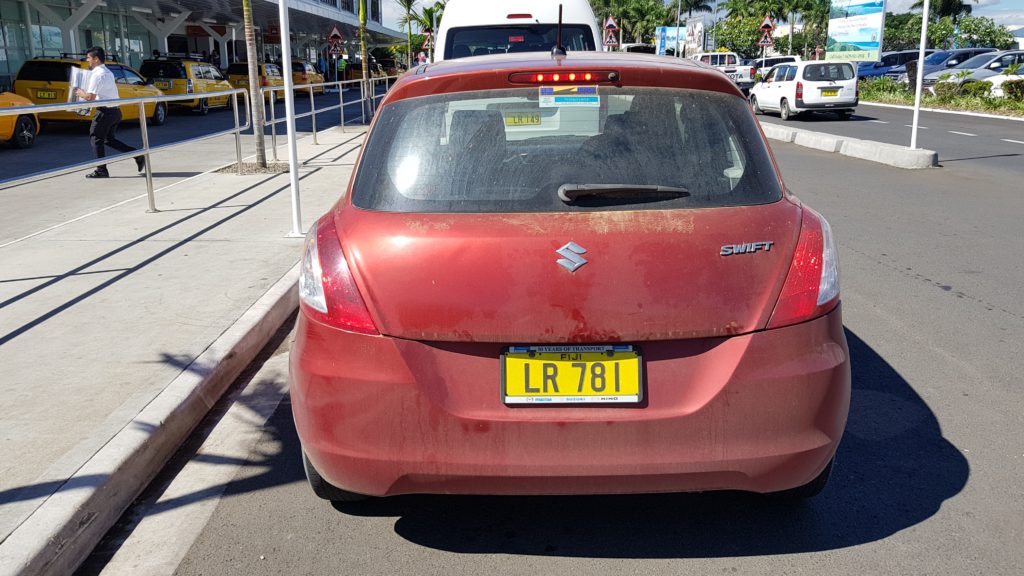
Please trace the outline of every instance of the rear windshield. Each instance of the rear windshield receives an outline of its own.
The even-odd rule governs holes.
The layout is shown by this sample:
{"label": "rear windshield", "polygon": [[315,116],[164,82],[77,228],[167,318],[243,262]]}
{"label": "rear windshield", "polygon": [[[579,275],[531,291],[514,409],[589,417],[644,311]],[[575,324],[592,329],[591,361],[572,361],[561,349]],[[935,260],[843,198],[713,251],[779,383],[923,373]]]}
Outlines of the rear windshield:
{"label": "rear windshield", "polygon": [[[353,188],[353,203],[361,208],[393,212],[534,212],[692,208],[761,204],[779,200],[781,193],[775,171],[746,102],[734,96],[709,91],[602,87],[592,97],[581,92],[562,105],[544,88],[523,88],[438,95],[401,100],[383,107],[369,138]],[[689,192],[681,197],[651,194],[583,197],[567,203],[559,199],[558,189],[565,184],[592,185],[608,184],[683,187]]]}
{"label": "rear windshield", "polygon": [[[470,27],[454,28],[449,31],[446,41],[444,59],[450,59],[503,53],[549,51],[554,47],[557,39],[557,24],[536,24],[534,25]],[[595,43],[590,26],[566,24],[562,28],[562,44],[569,51],[595,51]]]}
{"label": "rear windshield", "polygon": [[277,65],[271,64],[264,64],[264,74],[269,77],[281,77],[281,69]]}
{"label": "rear windshield", "polygon": [[832,81],[851,80],[856,77],[852,65],[845,63],[823,63],[821,64],[810,64],[805,67],[803,73],[803,79],[809,81]]}
{"label": "rear windshield", "polygon": [[37,61],[29,60],[24,63],[18,73],[17,80],[41,81],[56,81],[65,82],[69,81],[69,70],[72,64],[64,62],[46,61]]}
{"label": "rear windshield", "polygon": [[292,62],[292,69],[293,73],[305,73],[305,68],[304,63],[300,62]]}
{"label": "rear windshield", "polygon": [[140,69],[141,74],[148,78],[175,79],[184,79],[187,77],[185,68],[183,64],[179,62],[163,61],[144,61]]}

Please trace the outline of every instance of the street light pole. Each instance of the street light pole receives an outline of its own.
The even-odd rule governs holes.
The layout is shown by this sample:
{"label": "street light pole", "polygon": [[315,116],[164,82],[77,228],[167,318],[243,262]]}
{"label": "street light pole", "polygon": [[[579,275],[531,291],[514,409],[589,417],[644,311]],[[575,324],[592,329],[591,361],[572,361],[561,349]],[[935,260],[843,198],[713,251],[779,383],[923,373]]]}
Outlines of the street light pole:
{"label": "street light pole", "polygon": [[676,31],[676,36],[675,55],[677,58],[681,58],[679,42],[679,33],[681,13],[681,0],[677,0],[677,8]]}
{"label": "street light pole", "polygon": [[[279,16],[280,22],[282,75],[284,80],[285,102],[285,116],[287,132],[289,170],[291,194],[292,216],[292,229],[288,237],[303,237],[299,181],[297,169],[297,152],[295,120],[294,89],[292,70],[290,38],[290,29],[288,15],[288,0],[279,0]],[[270,104],[273,106],[273,97]]]}
{"label": "street light pole", "polygon": [[912,133],[910,149],[917,149],[917,139],[920,108],[923,86],[923,66],[925,54],[925,47],[927,39],[927,35],[929,12],[929,0],[924,0],[922,19],[922,27],[919,50],[919,58],[917,64],[917,68],[914,111],[912,126]]}

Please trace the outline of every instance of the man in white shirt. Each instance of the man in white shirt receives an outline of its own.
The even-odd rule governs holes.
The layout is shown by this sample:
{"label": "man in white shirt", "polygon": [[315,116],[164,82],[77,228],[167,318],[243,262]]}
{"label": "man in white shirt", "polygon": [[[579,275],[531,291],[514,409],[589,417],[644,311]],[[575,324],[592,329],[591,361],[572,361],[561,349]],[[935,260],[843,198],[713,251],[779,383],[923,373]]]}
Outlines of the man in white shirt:
{"label": "man in white shirt", "polygon": [[[101,47],[92,47],[86,51],[86,60],[90,66],[90,72],[85,89],[75,88],[75,94],[86,101],[119,99],[119,95],[113,73],[104,65],[105,53]],[[137,149],[116,139],[116,130],[123,116],[118,106],[109,106],[107,107],[97,107],[89,131],[91,143],[97,158],[105,157],[105,145],[121,152],[129,152]],[[106,165],[100,165],[92,172],[86,175],[87,178],[108,178],[109,174]],[[139,173],[145,169],[145,157],[136,155],[135,160]]]}

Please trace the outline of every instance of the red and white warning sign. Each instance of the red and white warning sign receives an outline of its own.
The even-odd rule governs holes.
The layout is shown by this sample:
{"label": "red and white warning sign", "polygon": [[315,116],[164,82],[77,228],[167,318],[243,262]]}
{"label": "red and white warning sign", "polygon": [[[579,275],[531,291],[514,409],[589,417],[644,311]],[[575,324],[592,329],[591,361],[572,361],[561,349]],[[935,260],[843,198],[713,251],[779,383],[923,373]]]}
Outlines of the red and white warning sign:
{"label": "red and white warning sign", "polygon": [[757,45],[760,46],[771,46],[774,44],[774,40],[771,35],[770,31],[765,31],[762,38]]}
{"label": "red and white warning sign", "polygon": [[618,46],[619,42],[615,34],[615,30],[607,30],[604,36],[603,45],[606,46]]}
{"label": "red and white warning sign", "polygon": [[604,29],[614,31],[618,30],[619,28],[613,16],[608,16],[607,20],[606,20],[604,25]]}

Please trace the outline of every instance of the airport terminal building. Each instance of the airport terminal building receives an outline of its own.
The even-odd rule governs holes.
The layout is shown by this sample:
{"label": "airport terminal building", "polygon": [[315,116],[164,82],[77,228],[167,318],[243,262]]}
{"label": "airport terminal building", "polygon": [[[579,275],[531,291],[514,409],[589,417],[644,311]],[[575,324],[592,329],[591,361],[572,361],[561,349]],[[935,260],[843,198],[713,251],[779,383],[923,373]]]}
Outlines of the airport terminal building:
{"label": "airport terminal building", "polygon": [[[0,91],[9,90],[22,62],[33,57],[81,53],[90,46],[98,45],[128,64],[136,67],[155,50],[165,53],[206,53],[223,69],[231,62],[246,60],[241,0],[0,0]],[[336,26],[342,36],[344,57],[353,57],[358,51],[358,0],[289,0],[292,54],[296,57],[323,64],[329,59],[327,37]],[[277,2],[252,0],[259,58],[277,59],[280,53],[281,39]],[[368,47],[390,45],[405,40],[405,34],[382,26],[381,0],[368,0]]]}

